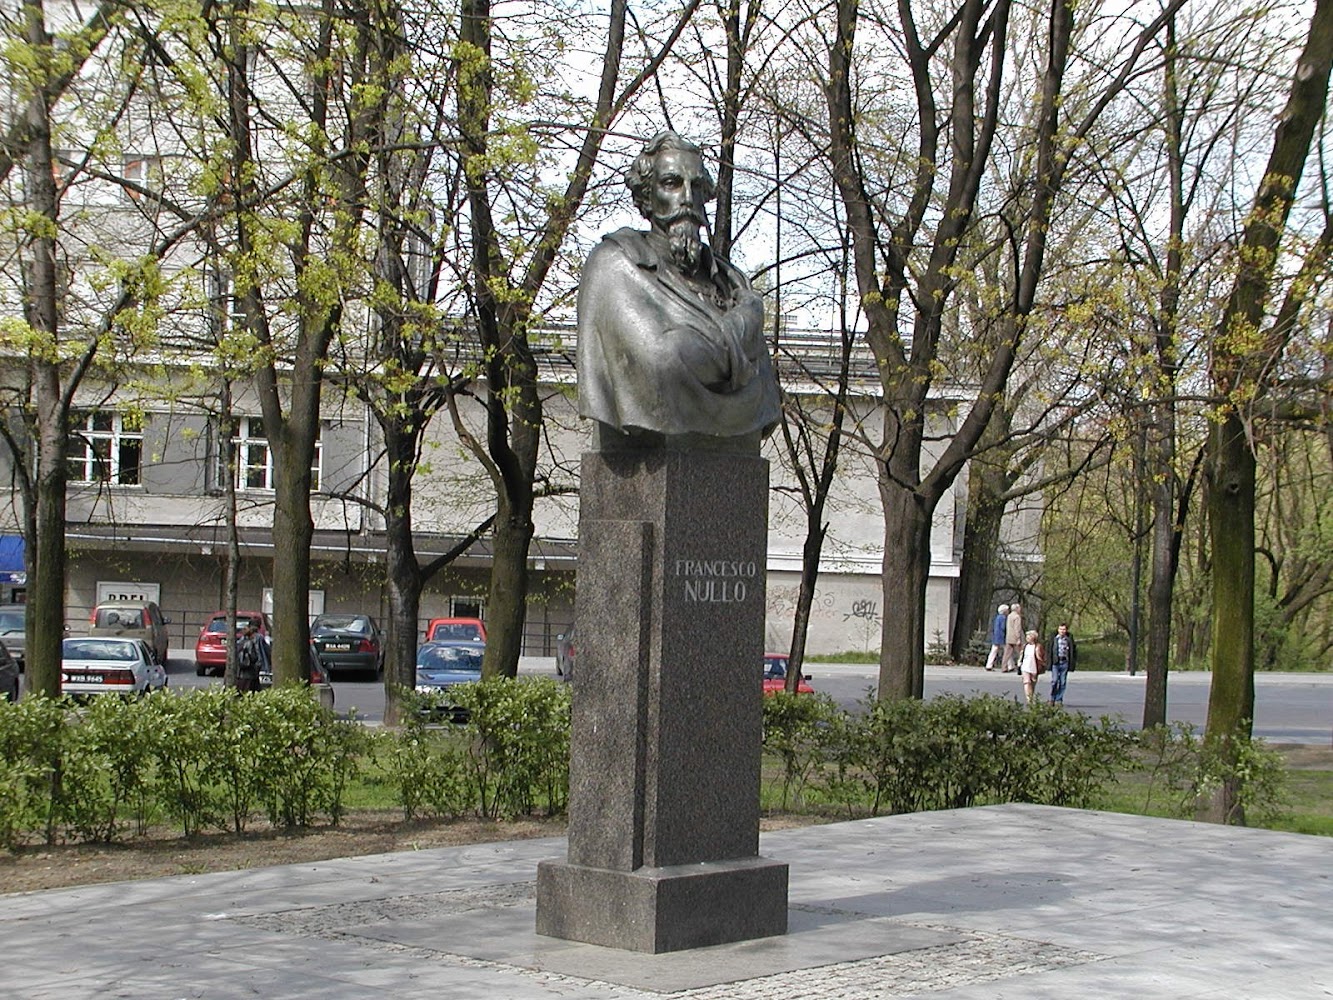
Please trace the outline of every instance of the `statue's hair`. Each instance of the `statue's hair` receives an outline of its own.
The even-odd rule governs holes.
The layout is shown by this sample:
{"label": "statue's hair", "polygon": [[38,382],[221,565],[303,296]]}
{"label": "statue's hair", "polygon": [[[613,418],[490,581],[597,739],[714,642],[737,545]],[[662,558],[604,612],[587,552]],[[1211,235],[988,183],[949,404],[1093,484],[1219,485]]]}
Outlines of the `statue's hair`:
{"label": "statue's hair", "polygon": [[[702,158],[702,152],[699,147],[671,130],[666,130],[659,133],[647,142],[626,173],[625,183],[631,193],[634,204],[645,217],[650,214],[650,201],[648,191],[652,179],[656,155],[664,149],[674,149],[697,154]],[[715,183],[705,166],[702,175],[704,201],[711,201],[715,195]]]}

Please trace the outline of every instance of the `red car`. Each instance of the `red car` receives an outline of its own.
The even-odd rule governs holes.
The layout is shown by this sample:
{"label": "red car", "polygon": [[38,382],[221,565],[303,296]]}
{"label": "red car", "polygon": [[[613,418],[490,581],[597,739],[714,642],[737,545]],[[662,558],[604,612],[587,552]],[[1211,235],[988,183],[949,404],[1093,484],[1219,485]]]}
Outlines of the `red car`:
{"label": "red car", "polygon": [[[771,653],[766,653],[764,657],[763,678],[763,691],[765,696],[770,696],[785,690],[789,658],[787,654]],[[813,693],[813,688],[807,683],[810,675],[803,675],[798,683],[797,693]]]}
{"label": "red car", "polygon": [[426,629],[424,642],[461,640],[482,643],[486,642],[486,629],[481,619],[468,617],[443,617],[430,619]]}
{"label": "red car", "polygon": [[[226,611],[221,611],[213,614],[202,628],[195,647],[195,667],[197,677],[209,674],[224,675],[227,656],[226,633]],[[260,634],[266,637],[270,634],[268,618],[262,611],[238,611],[236,615],[238,631],[248,619],[254,622]]]}

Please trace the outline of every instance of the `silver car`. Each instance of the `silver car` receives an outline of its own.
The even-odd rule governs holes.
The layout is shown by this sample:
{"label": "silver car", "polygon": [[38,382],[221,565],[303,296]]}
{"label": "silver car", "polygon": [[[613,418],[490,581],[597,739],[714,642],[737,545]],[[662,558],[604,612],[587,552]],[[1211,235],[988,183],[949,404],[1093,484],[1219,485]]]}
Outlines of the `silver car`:
{"label": "silver car", "polygon": [[4,644],[0,641],[0,700],[13,702],[18,700],[20,691],[19,666]]}
{"label": "silver car", "polygon": [[61,678],[61,693],[77,697],[105,694],[140,695],[166,688],[168,681],[166,672],[143,639],[109,636],[65,638],[62,643]]}
{"label": "silver car", "polygon": [[26,641],[26,605],[22,604],[0,605],[0,640],[17,663],[21,672],[24,667],[24,657]]}

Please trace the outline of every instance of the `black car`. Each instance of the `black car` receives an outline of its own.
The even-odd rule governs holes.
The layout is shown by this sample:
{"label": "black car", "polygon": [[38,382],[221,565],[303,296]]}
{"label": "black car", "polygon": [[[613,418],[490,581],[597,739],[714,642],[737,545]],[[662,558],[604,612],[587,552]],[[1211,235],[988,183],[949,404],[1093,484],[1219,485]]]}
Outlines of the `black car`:
{"label": "black car", "polygon": [[17,701],[19,697],[19,665],[4,644],[0,641],[0,699],[12,702]]}
{"label": "black car", "polygon": [[345,671],[368,674],[376,678],[381,677],[383,666],[383,648],[381,632],[374,619],[370,615],[329,613],[317,616],[310,626],[311,639],[321,662],[329,673]]}

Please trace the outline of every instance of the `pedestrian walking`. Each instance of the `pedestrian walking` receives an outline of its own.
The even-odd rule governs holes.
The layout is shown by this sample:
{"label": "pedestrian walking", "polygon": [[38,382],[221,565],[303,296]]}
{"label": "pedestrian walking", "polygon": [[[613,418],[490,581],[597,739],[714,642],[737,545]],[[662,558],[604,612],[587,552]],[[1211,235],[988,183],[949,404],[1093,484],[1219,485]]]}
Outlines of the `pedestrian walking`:
{"label": "pedestrian walking", "polygon": [[1014,603],[1010,607],[1006,620],[1004,660],[1003,665],[1003,673],[1014,672],[1021,657],[1024,643],[1024,632],[1021,613],[1022,609],[1020,604]]}
{"label": "pedestrian walking", "polygon": [[259,679],[261,668],[267,657],[267,649],[264,638],[259,634],[254,619],[247,619],[236,644],[236,667],[235,686],[238,693],[256,692],[260,689]]}
{"label": "pedestrian walking", "polygon": [[1068,673],[1076,668],[1077,648],[1075,640],[1069,630],[1067,623],[1061,622],[1047,644],[1046,651],[1050,662],[1051,678],[1051,704],[1063,704],[1068,677]]}
{"label": "pedestrian walking", "polygon": [[1030,630],[1025,633],[1025,643],[1022,648],[1019,670],[1023,686],[1026,704],[1030,706],[1034,703],[1037,680],[1039,673],[1043,671],[1042,652],[1038,643],[1039,633],[1035,630]]}
{"label": "pedestrian walking", "polygon": [[1000,604],[997,609],[997,613],[993,620],[991,630],[991,648],[985,664],[985,670],[993,671],[997,660],[1002,658],[1005,642],[1009,604]]}

